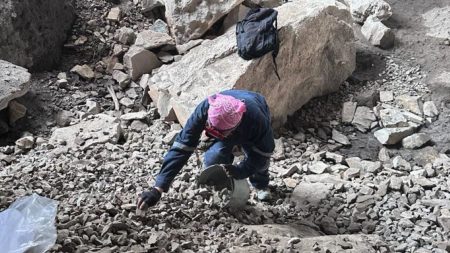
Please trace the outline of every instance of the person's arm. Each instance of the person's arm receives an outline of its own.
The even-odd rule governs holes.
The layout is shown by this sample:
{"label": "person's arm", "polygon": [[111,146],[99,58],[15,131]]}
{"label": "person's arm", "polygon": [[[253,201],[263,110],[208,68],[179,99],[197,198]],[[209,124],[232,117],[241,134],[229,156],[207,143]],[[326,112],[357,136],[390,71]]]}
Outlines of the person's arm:
{"label": "person's arm", "polygon": [[201,134],[205,126],[207,118],[207,112],[209,105],[205,99],[204,101],[199,104],[186,123],[182,131],[178,134],[174,143],[168,152],[165,157],[160,171],[156,179],[155,187],[162,189],[165,192],[167,192],[173,180],[185,164],[198,145]]}

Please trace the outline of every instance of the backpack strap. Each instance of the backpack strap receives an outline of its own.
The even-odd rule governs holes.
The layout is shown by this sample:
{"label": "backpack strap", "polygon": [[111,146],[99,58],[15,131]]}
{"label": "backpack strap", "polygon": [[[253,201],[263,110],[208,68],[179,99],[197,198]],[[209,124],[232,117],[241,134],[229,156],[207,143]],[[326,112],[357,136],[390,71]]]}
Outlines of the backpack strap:
{"label": "backpack strap", "polygon": [[275,35],[276,37],[276,46],[274,50],[272,52],[272,58],[274,66],[274,70],[277,77],[281,82],[281,79],[278,72],[278,66],[277,68],[276,58],[278,54],[279,49],[278,32],[277,24],[277,20],[275,18],[274,24],[276,31]]}

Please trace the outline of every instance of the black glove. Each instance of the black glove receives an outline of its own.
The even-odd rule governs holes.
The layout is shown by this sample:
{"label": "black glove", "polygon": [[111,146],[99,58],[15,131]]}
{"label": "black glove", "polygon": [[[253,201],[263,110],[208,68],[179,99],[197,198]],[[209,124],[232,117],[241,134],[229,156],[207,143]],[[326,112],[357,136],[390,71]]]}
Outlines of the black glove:
{"label": "black glove", "polygon": [[235,178],[236,179],[240,179],[240,175],[241,176],[238,169],[235,165],[228,164],[224,164],[223,166],[225,171],[229,177]]}
{"label": "black glove", "polygon": [[148,207],[156,205],[159,200],[160,200],[161,196],[161,194],[159,190],[154,187],[149,190],[151,191],[143,191],[139,196],[137,206],[140,209],[144,209],[147,207],[143,207],[142,205],[144,202],[147,206]]}

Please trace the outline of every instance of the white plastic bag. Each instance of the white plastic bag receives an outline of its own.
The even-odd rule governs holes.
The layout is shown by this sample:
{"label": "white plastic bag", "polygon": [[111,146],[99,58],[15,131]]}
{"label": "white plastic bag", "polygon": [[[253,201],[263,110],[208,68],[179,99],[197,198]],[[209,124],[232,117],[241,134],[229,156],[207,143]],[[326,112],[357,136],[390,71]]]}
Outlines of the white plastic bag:
{"label": "white plastic bag", "polygon": [[17,200],[7,209],[0,213],[0,251],[6,253],[42,253],[48,250],[55,244],[57,235],[55,224],[55,220],[58,202],[35,194],[29,196],[23,197]]}

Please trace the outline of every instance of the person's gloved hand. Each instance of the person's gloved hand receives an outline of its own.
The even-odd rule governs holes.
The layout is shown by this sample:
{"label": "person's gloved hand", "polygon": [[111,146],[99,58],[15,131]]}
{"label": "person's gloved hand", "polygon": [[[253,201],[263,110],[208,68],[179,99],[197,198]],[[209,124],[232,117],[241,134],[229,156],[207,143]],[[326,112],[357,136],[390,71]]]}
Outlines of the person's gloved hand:
{"label": "person's gloved hand", "polygon": [[224,164],[223,167],[225,171],[228,176],[236,179],[240,179],[240,175],[239,170],[237,167],[237,166],[230,164]]}
{"label": "person's gloved hand", "polygon": [[144,191],[140,194],[139,194],[137,202],[137,207],[142,210],[144,210],[151,206],[153,206],[157,204],[161,197],[161,193],[157,188],[153,187],[148,191]]}

